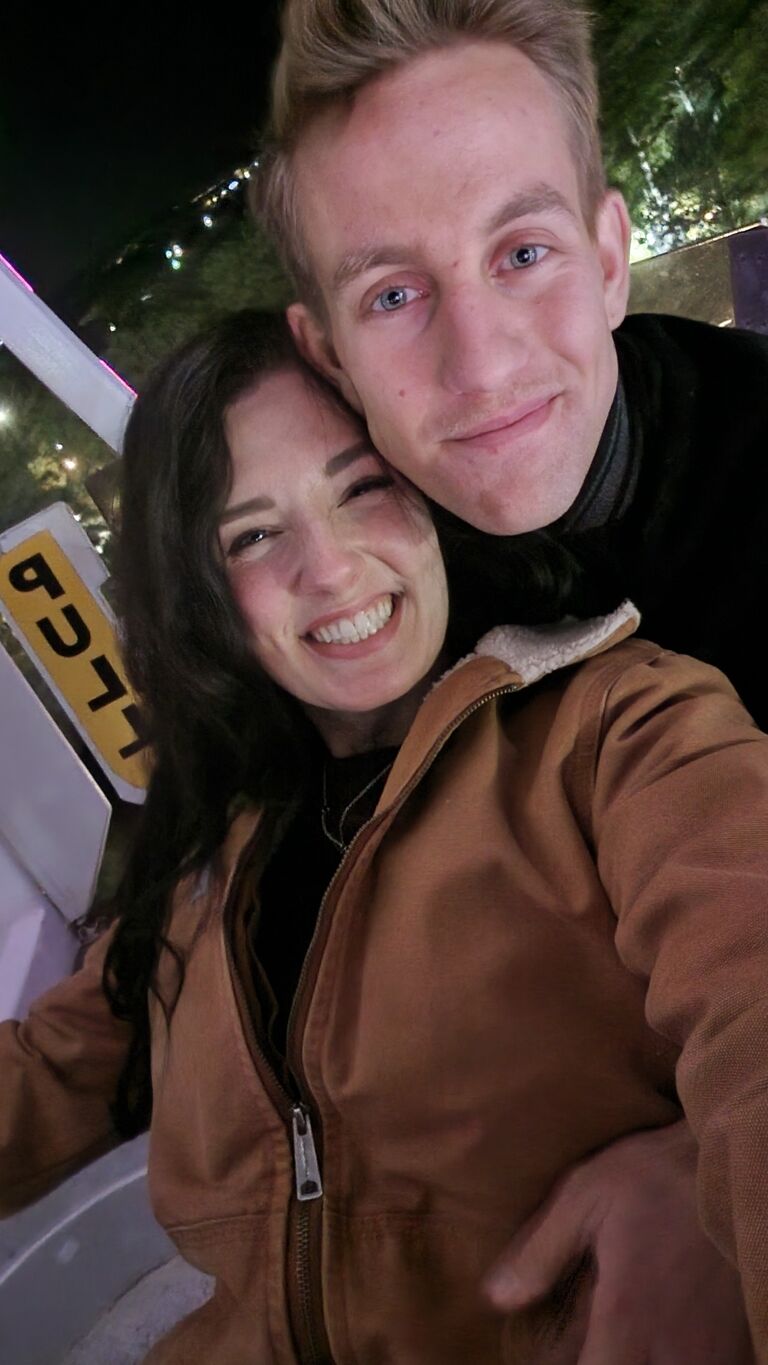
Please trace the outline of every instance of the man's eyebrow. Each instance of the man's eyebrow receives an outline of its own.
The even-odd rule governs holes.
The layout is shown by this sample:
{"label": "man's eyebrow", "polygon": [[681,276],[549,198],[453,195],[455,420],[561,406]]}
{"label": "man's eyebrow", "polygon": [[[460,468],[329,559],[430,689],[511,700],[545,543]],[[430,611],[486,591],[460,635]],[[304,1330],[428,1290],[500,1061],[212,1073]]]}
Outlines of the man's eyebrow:
{"label": "man's eyebrow", "polygon": [[[523,190],[504,203],[485,225],[486,234],[491,234],[515,220],[531,214],[550,212],[564,213],[573,218],[577,215],[565,197],[553,187],[543,184]],[[384,246],[369,246],[345,255],[333,273],[331,284],[334,291],[340,291],[366,271],[382,266],[402,265],[404,261],[413,255],[413,248],[400,244],[391,244]]]}
{"label": "man's eyebrow", "polygon": [[572,218],[576,216],[572,207],[561,193],[552,187],[542,184],[522,191],[505,202],[485,224],[486,233],[492,234],[516,220],[532,214],[553,212],[564,213]]}
{"label": "man's eyebrow", "polygon": [[371,247],[347,254],[342,260],[334,272],[331,283],[333,290],[340,291],[359,276],[368,270],[382,266],[400,265],[413,253],[408,247],[395,244],[384,247]]}
{"label": "man's eyebrow", "polygon": [[[367,456],[378,458],[378,454],[371,445],[369,440],[363,438],[333,455],[324,465],[323,472],[326,477],[332,477],[342,471],[356,461]],[[220,518],[220,525],[225,525],[244,515],[275,508],[275,501],[265,496],[258,496],[227,508]]]}

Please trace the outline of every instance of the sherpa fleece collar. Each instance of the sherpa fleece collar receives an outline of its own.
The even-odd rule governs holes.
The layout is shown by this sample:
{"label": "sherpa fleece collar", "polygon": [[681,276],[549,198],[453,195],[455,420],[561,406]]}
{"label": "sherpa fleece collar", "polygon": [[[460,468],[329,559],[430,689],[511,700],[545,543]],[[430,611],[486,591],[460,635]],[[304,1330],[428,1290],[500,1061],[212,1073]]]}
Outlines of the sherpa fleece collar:
{"label": "sherpa fleece collar", "polygon": [[569,617],[555,624],[531,627],[510,625],[496,627],[481,638],[474,652],[476,656],[496,658],[505,663],[518,674],[524,684],[530,685],[545,676],[596,654],[636,630],[641,616],[631,601],[625,600],[616,610],[604,616],[582,620]]}

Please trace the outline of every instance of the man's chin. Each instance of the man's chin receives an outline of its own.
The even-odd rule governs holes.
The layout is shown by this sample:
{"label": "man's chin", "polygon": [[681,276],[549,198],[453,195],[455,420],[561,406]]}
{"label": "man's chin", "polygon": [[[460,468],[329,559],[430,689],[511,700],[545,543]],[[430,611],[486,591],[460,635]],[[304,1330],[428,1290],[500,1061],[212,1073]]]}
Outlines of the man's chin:
{"label": "man's chin", "polygon": [[[498,537],[518,536],[545,529],[557,523],[567,512],[573,500],[555,500],[545,503],[538,501],[532,506],[529,501],[527,514],[521,514],[522,498],[476,500],[471,501],[452,499],[452,505],[443,504],[459,520],[486,534]],[[441,498],[433,496],[433,500],[439,502]]]}

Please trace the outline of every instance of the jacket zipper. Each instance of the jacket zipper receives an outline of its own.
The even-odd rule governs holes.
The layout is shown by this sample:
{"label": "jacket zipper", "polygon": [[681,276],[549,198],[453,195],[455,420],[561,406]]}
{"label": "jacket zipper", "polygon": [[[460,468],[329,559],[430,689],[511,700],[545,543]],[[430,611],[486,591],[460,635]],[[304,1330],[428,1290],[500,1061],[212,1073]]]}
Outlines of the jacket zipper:
{"label": "jacket zipper", "polygon": [[[310,1365],[322,1365],[331,1359],[318,1344],[316,1332],[316,1319],[318,1315],[314,1308],[314,1302],[320,1303],[321,1286],[314,1282],[312,1248],[312,1212],[306,1205],[322,1197],[323,1191],[319,1163],[313,1135],[310,1115],[306,1105],[299,1103],[292,1108],[292,1121],[296,1201],[294,1254],[299,1306],[306,1337]],[[326,1340],[324,1323],[322,1323],[323,1339]]]}
{"label": "jacket zipper", "polygon": [[[313,1255],[313,1230],[318,1238],[321,1230],[312,1223],[312,1203],[302,1202],[297,1205],[295,1216],[293,1249],[298,1305],[303,1331],[302,1361],[310,1365],[333,1365],[324,1322],[319,1276],[315,1274],[315,1262],[319,1260],[319,1255]],[[322,1334],[318,1340],[318,1333]]]}
{"label": "jacket zipper", "polygon": [[306,1202],[322,1196],[322,1183],[309,1112],[305,1104],[296,1104],[292,1110],[293,1139],[296,1195],[298,1202]]}
{"label": "jacket zipper", "polygon": [[[310,1093],[301,1063],[300,1040],[303,1035],[311,992],[306,988],[310,972],[319,964],[331,922],[326,906],[362,842],[383,819],[398,813],[451,735],[476,711],[503,695],[518,692],[524,684],[517,681],[494,689],[465,708],[440,734],[399,795],[396,804],[375,815],[361,827],[346,850],[322,898],[315,927],[302,967],[288,1018],[286,1049],[286,1069],[296,1085],[297,1097],[292,1097],[282,1084],[257,1038],[229,938],[225,932],[226,952],[251,1053],[277,1111],[290,1128],[294,1162],[295,1201],[291,1212],[294,1220],[295,1274],[302,1328],[301,1337],[307,1346],[302,1351],[302,1365],[327,1365],[332,1359],[323,1315],[318,1253],[312,1254],[312,1207],[323,1195],[320,1161],[306,1099]],[[225,916],[233,904],[241,877],[234,876],[227,896]],[[241,852],[239,869],[245,869],[255,838]]]}
{"label": "jacket zipper", "polygon": [[[289,1292],[289,1314],[301,1365],[326,1365],[331,1360],[323,1323],[319,1337],[313,1310],[310,1206],[323,1195],[319,1162],[308,1108],[289,1063],[286,1068],[295,1085],[294,1095],[283,1085],[258,1037],[252,1021],[251,1012],[235,958],[228,929],[229,911],[236,901],[241,879],[237,874],[230,886],[225,908],[225,950],[248,1047],[257,1071],[271,1101],[289,1133],[293,1150],[295,1190],[289,1211],[288,1253],[295,1260],[295,1280],[298,1293],[299,1322],[294,1320]],[[239,870],[244,870],[259,834],[246,845],[240,856]]]}

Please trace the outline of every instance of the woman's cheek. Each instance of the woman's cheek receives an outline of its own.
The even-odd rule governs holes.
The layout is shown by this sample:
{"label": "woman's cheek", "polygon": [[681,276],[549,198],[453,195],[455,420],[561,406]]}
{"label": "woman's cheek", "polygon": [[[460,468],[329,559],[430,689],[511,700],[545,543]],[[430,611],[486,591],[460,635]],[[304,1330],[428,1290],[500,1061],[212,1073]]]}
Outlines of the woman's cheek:
{"label": "woman's cheek", "polygon": [[258,564],[244,562],[237,565],[229,580],[235,602],[252,635],[262,633],[267,626],[270,614],[270,594],[268,586]]}

